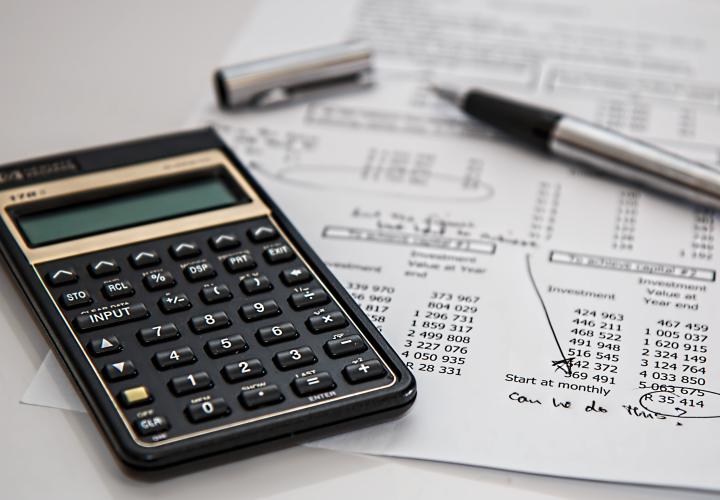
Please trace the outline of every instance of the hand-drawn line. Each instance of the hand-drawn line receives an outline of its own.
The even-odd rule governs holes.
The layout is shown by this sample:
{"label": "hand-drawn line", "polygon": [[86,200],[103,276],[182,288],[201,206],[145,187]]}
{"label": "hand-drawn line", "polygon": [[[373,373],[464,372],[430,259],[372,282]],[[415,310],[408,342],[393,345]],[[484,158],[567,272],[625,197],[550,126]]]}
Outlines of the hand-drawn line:
{"label": "hand-drawn line", "polygon": [[526,254],[526,268],[533,288],[538,298],[543,310],[550,329],[552,333],[555,343],[561,355],[561,360],[552,361],[552,366],[563,371],[567,376],[571,376],[571,369],[574,358],[568,358],[566,357],[559,341],[548,311],[546,305],[537,285],[532,272],[530,261],[530,254]]}

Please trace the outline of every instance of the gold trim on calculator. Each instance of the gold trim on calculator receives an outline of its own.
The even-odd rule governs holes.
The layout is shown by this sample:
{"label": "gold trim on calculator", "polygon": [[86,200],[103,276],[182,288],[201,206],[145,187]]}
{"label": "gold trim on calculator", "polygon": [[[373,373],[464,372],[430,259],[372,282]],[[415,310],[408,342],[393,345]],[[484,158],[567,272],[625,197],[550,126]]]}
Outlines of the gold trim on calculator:
{"label": "gold trim on calculator", "polygon": [[[324,281],[319,278],[314,270],[275,221],[270,210],[235,167],[221,151],[213,149],[197,153],[183,155],[106,170],[0,191],[1,216],[22,251],[33,267],[38,278],[107,394],[135,443],[143,447],[152,448],[242,425],[388,388],[397,383],[397,376],[342,305]],[[46,262],[196,230],[233,223],[264,216],[268,217],[283,238],[326,291],[392,377],[392,381],[385,385],[315,402],[182,435],[155,442],[148,442],[138,439],[134,428],[117,402],[115,397],[84,348],[37,269],[37,265]],[[97,189],[113,187],[171,176],[200,172],[217,168],[221,168],[234,180],[250,199],[249,203],[237,205],[111,231],[101,234],[88,236],[35,248],[29,248],[7,209],[17,206],[48,200],[57,197],[82,193]]]}

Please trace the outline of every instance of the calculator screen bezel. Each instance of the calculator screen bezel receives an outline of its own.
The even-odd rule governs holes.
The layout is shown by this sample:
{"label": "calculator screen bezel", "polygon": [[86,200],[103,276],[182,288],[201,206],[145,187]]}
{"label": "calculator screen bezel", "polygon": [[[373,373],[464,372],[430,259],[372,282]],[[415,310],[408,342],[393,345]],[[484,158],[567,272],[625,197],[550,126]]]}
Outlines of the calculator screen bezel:
{"label": "calculator screen bezel", "polygon": [[[195,153],[108,170],[89,173],[64,179],[26,185],[22,187],[0,191],[0,216],[29,262],[35,264],[79,254],[142,241],[149,238],[165,236],[215,225],[219,222],[229,222],[271,214],[270,210],[221,150],[209,150],[199,153]],[[230,186],[247,197],[247,202],[220,208],[178,216],[88,235],[35,247],[28,244],[15,220],[15,215],[28,210],[37,210],[54,206],[68,199],[78,202],[90,199],[100,193],[115,190],[119,192],[135,189],[139,186],[156,185],[172,182],[176,179],[208,175],[222,175],[227,179]]]}
{"label": "calculator screen bezel", "polygon": [[[203,170],[169,176],[152,180],[143,180],[133,183],[124,184],[116,187],[95,189],[65,197],[59,196],[35,202],[31,202],[11,207],[8,210],[28,247],[35,248],[133,227],[219,209],[235,205],[249,203],[250,199],[240,188],[238,184],[233,182],[225,170],[220,167],[203,169]],[[233,202],[161,216],[154,217],[150,215],[147,219],[140,221],[131,221],[111,227],[100,228],[93,231],[81,232],[58,238],[33,242],[23,225],[22,217],[47,214],[56,209],[73,209],[104,202],[108,203],[146,191],[177,187],[196,181],[219,179],[232,194],[234,198]]]}

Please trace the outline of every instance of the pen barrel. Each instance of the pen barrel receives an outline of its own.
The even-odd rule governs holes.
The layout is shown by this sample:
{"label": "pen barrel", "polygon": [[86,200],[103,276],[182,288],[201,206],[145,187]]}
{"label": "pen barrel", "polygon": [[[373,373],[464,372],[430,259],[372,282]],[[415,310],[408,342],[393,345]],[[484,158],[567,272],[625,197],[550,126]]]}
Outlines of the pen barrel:
{"label": "pen barrel", "polygon": [[637,140],[573,117],[563,117],[556,125],[550,135],[549,149],[559,156],[589,165],[608,174],[647,186],[658,191],[676,196],[715,209],[720,209],[720,171],[710,166],[692,161],[644,142]]}

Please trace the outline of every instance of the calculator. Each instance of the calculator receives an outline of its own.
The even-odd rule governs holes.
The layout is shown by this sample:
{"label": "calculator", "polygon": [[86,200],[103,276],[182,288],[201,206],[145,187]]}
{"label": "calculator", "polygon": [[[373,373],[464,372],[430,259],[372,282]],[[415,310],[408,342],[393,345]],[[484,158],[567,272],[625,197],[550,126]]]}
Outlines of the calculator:
{"label": "calculator", "polygon": [[[387,419],[404,413],[416,399],[415,380],[404,364],[283,213],[212,129],[203,129],[17,163],[0,168],[0,233],[2,254],[93,415],[121,461],[135,468],[153,469],[233,449],[255,451],[270,443],[282,445]],[[308,195],[308,206],[317,202]]]}

